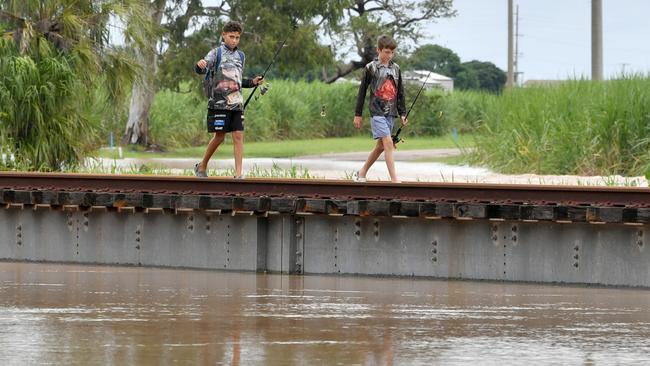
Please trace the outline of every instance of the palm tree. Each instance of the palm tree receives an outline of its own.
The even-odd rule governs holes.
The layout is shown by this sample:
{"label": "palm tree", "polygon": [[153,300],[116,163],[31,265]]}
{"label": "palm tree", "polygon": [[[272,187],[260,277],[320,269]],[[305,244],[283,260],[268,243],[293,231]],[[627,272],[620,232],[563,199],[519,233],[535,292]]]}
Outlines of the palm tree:
{"label": "palm tree", "polygon": [[123,48],[112,46],[110,40],[112,28],[119,28],[127,41],[144,48],[151,47],[144,41],[156,33],[145,14],[147,3],[139,0],[0,0],[0,75],[6,76],[0,79],[0,138],[3,145],[12,144],[23,164],[37,170],[59,170],[79,163],[90,140],[94,135],[94,126],[84,114],[84,107],[92,102],[97,90],[102,90],[109,103],[120,103],[127,94],[133,78],[142,69],[133,55]]}

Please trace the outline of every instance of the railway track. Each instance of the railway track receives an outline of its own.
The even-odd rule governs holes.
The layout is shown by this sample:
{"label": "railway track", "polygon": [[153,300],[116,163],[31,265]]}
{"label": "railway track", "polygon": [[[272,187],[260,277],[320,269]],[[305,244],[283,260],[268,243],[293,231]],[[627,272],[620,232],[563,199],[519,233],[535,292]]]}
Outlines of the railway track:
{"label": "railway track", "polygon": [[418,182],[394,184],[382,182],[357,183],[338,180],[258,179],[254,178],[242,180],[221,177],[205,178],[178,176],[71,174],[61,173],[33,173],[1,172],[0,177],[0,204],[8,205],[65,206],[147,209],[200,209],[238,212],[265,213],[269,212],[375,216],[433,217],[475,219],[538,220],[577,222],[650,223],[650,189],[639,187],[558,186]]}

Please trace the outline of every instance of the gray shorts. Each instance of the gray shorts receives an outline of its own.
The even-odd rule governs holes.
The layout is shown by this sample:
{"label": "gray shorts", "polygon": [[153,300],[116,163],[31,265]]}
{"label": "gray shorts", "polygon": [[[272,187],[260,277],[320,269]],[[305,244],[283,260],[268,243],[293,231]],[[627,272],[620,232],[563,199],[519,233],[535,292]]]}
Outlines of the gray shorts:
{"label": "gray shorts", "polygon": [[380,139],[384,137],[391,136],[394,123],[394,119],[390,117],[380,116],[372,116],[371,120],[371,124],[372,134],[374,139]]}

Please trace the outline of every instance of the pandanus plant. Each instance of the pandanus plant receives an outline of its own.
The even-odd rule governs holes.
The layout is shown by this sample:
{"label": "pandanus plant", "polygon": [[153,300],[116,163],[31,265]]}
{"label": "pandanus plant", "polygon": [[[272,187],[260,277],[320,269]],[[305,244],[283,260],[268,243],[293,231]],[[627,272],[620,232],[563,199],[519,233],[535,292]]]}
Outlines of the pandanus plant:
{"label": "pandanus plant", "polygon": [[[128,93],[134,75],[141,69],[132,55],[125,48],[111,44],[111,30],[118,29],[118,33],[131,43],[143,42],[154,30],[148,23],[143,2],[135,0],[0,0],[0,140],[0,144],[17,151],[16,158],[26,167],[37,170],[59,170],[79,165],[99,123],[88,119],[88,106],[97,102],[96,97],[101,96],[107,106],[119,104]],[[109,113],[113,113],[117,108],[104,108]]]}

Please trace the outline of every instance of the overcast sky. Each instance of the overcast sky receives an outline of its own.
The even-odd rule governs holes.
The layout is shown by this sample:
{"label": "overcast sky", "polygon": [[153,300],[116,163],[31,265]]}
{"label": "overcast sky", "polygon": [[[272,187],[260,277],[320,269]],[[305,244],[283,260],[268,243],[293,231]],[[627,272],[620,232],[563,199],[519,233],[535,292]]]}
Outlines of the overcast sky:
{"label": "overcast sky", "polygon": [[[591,76],[591,0],[514,0],[515,5],[519,4],[519,31],[522,35],[519,39],[519,71],[523,72],[523,79],[561,79],[570,76]],[[493,62],[503,70],[507,70],[507,0],[454,0],[454,8],[459,12],[455,18],[440,20],[425,27],[424,32],[428,36],[419,43],[436,43],[449,48],[456,52],[463,62],[474,59]],[[623,71],[650,73],[650,0],[603,0],[603,48],[605,77],[609,78]]]}

